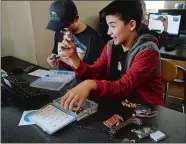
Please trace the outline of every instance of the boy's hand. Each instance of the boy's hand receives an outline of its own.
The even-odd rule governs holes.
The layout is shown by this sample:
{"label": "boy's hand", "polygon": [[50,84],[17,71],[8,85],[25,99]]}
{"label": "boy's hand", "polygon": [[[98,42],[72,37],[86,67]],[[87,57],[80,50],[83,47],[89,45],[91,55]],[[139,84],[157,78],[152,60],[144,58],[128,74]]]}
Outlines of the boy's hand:
{"label": "boy's hand", "polygon": [[168,26],[168,17],[166,15],[164,19],[162,22],[164,27],[164,31],[167,32]]}
{"label": "boy's hand", "polygon": [[65,32],[62,43],[59,43],[58,46],[58,55],[64,59],[65,58],[69,58],[73,59],[74,57],[78,57],[76,49],[76,45],[72,39],[71,37],[71,33],[68,31],[66,32]]}
{"label": "boy's hand", "polygon": [[96,82],[93,80],[86,80],[84,81],[75,87],[70,90],[62,97],[61,102],[61,106],[66,109],[68,110],[72,110],[73,107],[77,104],[76,112],[77,111],[78,111],[81,107],[86,98],[89,96],[90,92],[94,89],[96,89]]}
{"label": "boy's hand", "polygon": [[47,59],[48,64],[52,67],[53,67],[57,65],[58,65],[58,60],[54,59],[52,59],[55,54],[51,54]]}
{"label": "boy's hand", "polygon": [[58,55],[60,56],[60,60],[65,61],[65,59],[70,59],[71,61],[71,66],[75,69],[77,69],[79,66],[81,60],[80,59],[77,53],[76,49],[76,45],[75,42],[70,38],[72,37],[70,32],[68,31],[66,32],[65,32],[63,41],[61,42],[63,43],[59,43],[58,46]]}

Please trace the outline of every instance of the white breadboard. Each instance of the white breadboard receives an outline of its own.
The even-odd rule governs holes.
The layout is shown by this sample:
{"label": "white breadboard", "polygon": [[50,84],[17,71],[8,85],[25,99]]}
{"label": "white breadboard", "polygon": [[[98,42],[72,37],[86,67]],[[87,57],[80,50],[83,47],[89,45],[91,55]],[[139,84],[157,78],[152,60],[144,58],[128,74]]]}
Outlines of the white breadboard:
{"label": "white breadboard", "polygon": [[78,121],[96,112],[97,112],[98,106],[99,105],[94,102],[89,100],[88,99],[84,101],[82,108],[82,111],[79,113],[74,112],[63,109],[60,104],[61,104],[61,98],[60,98],[53,100],[53,103],[51,103],[38,110],[38,111],[29,117],[33,122],[40,127],[49,134],[52,134],[62,128],[76,120]]}
{"label": "white breadboard", "polygon": [[66,112],[68,111],[63,111],[57,108],[51,104],[48,104],[46,107],[42,108],[35,113],[35,114],[30,116],[30,119],[33,121],[45,131],[49,134],[52,134],[65,126],[72,122],[76,120],[76,115],[72,113]]}

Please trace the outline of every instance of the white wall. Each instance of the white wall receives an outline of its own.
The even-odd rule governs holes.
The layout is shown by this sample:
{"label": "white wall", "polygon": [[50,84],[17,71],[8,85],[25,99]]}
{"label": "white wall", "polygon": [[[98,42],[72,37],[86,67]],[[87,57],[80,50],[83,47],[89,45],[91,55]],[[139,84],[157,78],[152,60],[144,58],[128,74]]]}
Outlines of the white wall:
{"label": "white wall", "polygon": [[[46,30],[45,28],[49,20],[49,6],[53,1],[2,1],[2,39],[1,37],[2,43],[2,55],[0,56],[5,56],[10,55],[27,61],[33,63],[40,65],[40,66],[49,67],[46,61],[48,56],[52,50],[53,46],[54,32]],[[79,13],[81,22],[85,23],[98,30],[98,21],[99,11],[112,1],[74,1],[77,6]],[[174,4],[179,1],[165,1],[165,8],[174,8]]]}
{"label": "white wall", "polygon": [[79,14],[80,16],[80,20],[85,23],[89,25],[95,29],[97,30],[99,29],[98,20],[99,15],[99,11],[102,9],[112,1],[74,1],[78,9]]}
{"label": "white wall", "polygon": [[30,6],[30,2],[28,1],[2,1],[2,56],[11,55],[27,61],[37,64],[37,62],[35,54],[36,53],[35,48],[35,43],[34,39],[32,23]]}
{"label": "white wall", "polygon": [[30,1],[31,12],[32,16],[33,28],[35,43],[35,48],[37,61],[38,65],[43,66],[48,68],[49,66],[46,60],[50,53],[51,53],[53,46],[54,36],[54,32],[50,31],[45,29],[47,24],[48,24],[49,20],[49,5],[53,2],[51,1]]}
{"label": "white wall", "polygon": [[1,50],[1,55],[4,56],[11,55],[12,47],[13,49],[10,39],[9,24],[8,19],[8,15],[7,11],[6,4],[7,3],[3,2],[1,4],[2,11],[2,15],[1,13],[2,19],[1,18],[2,22],[2,26],[1,33],[2,31],[1,43],[2,41]]}

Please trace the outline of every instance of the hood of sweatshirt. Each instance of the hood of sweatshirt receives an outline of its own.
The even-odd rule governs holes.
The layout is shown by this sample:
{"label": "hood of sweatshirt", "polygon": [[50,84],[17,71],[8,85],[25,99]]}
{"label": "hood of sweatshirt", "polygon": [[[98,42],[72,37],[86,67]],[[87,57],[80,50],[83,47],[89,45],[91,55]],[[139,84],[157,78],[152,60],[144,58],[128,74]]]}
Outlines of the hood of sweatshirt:
{"label": "hood of sweatshirt", "polygon": [[160,61],[161,59],[158,46],[158,41],[156,37],[150,34],[144,34],[140,36],[134,41],[134,42],[132,46],[129,51],[127,59],[127,63],[126,68],[127,69],[131,66],[132,62],[139,53],[146,50],[154,50],[158,52],[159,54],[159,60],[156,71],[157,73],[158,74],[159,74],[161,69],[160,66]]}
{"label": "hood of sweatshirt", "polygon": [[[133,51],[138,48],[139,50],[146,49],[147,49],[148,46],[151,50],[153,48],[155,50],[159,51],[158,46],[158,39],[154,36],[151,34],[145,33],[147,34],[140,35],[134,42],[130,50],[131,51]],[[150,47],[151,45],[151,49]]]}

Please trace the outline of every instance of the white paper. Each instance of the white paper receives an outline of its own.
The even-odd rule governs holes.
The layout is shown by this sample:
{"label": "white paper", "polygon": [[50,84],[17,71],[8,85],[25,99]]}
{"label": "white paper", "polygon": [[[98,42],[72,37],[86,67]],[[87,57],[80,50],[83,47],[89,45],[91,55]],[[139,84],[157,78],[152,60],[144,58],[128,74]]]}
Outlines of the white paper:
{"label": "white paper", "polygon": [[45,76],[46,75],[50,74],[50,71],[39,69],[37,70],[36,70],[28,74],[31,75],[41,77]]}
{"label": "white paper", "polygon": [[22,117],[18,126],[27,125],[29,125],[36,124],[30,120],[29,117],[31,115],[37,111],[35,110],[30,110],[28,111],[24,111]]}

